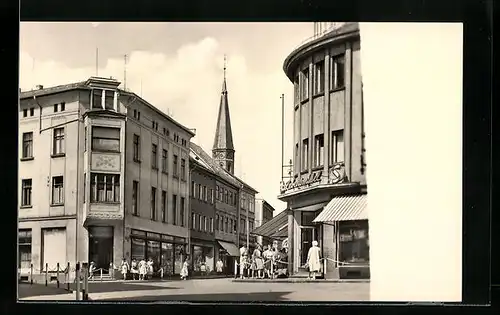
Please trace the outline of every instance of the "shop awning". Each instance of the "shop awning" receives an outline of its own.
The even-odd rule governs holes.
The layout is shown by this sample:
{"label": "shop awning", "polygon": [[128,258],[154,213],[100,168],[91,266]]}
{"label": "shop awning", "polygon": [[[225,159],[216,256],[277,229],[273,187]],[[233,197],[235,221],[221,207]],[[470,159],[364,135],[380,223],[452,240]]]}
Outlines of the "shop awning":
{"label": "shop awning", "polygon": [[277,215],[267,222],[253,230],[251,234],[267,237],[271,238],[280,239],[284,237],[287,237],[288,233],[287,228],[288,222],[288,218],[287,211],[283,211]]}
{"label": "shop awning", "polygon": [[320,203],[307,206],[296,208],[292,208],[293,211],[317,211],[321,209],[327,205],[326,201],[325,203]]}
{"label": "shop awning", "polygon": [[356,220],[361,220],[368,219],[367,198],[367,194],[363,194],[359,195],[350,195],[334,197],[327,205],[324,210],[312,221],[316,223],[323,222],[351,221]]}
{"label": "shop awning", "polygon": [[227,251],[230,256],[234,256],[238,257],[240,254],[238,249],[237,246],[231,243],[220,241],[217,242],[220,244],[221,248],[222,247]]}

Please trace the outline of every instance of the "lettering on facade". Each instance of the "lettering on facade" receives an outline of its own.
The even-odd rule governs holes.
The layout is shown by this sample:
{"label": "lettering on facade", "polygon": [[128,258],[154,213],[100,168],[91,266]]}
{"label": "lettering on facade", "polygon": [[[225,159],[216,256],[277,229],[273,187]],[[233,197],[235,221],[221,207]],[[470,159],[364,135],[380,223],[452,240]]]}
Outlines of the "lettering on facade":
{"label": "lettering on facade", "polygon": [[329,184],[336,184],[343,183],[347,181],[347,179],[345,171],[345,167],[344,163],[341,162],[334,165],[329,169],[329,176],[328,180]]}
{"label": "lettering on facade", "polygon": [[118,155],[99,154],[93,153],[92,156],[92,170],[107,171],[120,171],[120,156]]}
{"label": "lettering on facade", "polygon": [[286,183],[282,183],[280,190],[282,193],[288,190],[308,185],[321,181],[322,171],[323,170],[319,170],[317,171],[312,172],[307,176],[303,177],[299,177],[292,179]]}

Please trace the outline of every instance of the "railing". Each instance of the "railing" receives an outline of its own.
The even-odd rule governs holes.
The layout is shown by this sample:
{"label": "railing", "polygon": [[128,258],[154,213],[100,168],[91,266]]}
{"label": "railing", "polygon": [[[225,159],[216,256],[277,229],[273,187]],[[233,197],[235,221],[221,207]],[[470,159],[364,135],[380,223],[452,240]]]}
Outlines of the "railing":
{"label": "railing", "polygon": [[320,32],[314,34],[314,35],[307,38],[303,40],[297,45],[294,47],[293,51],[304,45],[309,42],[311,42],[339,28],[345,24],[345,22],[332,22],[332,24],[324,30]]}

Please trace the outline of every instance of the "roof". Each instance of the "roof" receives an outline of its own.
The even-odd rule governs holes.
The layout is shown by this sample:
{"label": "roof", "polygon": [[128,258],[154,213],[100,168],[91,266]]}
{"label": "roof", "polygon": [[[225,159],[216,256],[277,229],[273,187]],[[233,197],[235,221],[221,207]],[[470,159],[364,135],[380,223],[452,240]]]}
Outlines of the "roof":
{"label": "roof", "polygon": [[191,151],[190,152],[190,157],[189,155],[190,160],[190,164],[191,170],[200,169],[206,172],[213,174],[215,174],[211,168]]}
{"label": "roof", "polygon": [[288,236],[288,232],[287,228],[288,224],[288,218],[287,211],[282,211],[274,217],[269,221],[258,227],[250,233],[253,234],[266,237],[275,238],[285,238]]}
{"label": "roof", "polygon": [[312,222],[326,222],[349,221],[361,220],[368,219],[367,198],[367,194],[359,194],[357,195],[347,195],[335,197],[330,201],[324,209]]}
{"label": "roof", "polygon": [[226,78],[224,78],[223,82],[218,116],[216,129],[214,142],[213,147],[214,150],[234,150],[233,138],[232,137],[232,132],[227,93]]}
{"label": "roof", "polygon": [[[34,96],[38,97],[45,96],[53,94],[61,93],[74,90],[90,90],[91,88],[89,85],[90,78],[88,80],[45,88],[26,91],[21,91],[20,96],[21,100],[34,97]],[[134,97],[138,99],[142,102],[148,107],[166,119],[174,124],[178,127],[187,132],[192,136],[195,136],[195,133],[190,129],[175,120],[144,99],[133,92],[120,89],[116,89],[121,93],[119,94],[128,95]]]}
{"label": "roof", "polygon": [[208,166],[210,170],[222,179],[234,186],[238,188],[242,185],[250,189],[256,193],[258,193],[257,191],[241,180],[228,172],[223,168],[211,157],[199,146],[191,142],[190,144],[190,148],[193,155],[199,157],[199,162],[203,164]]}

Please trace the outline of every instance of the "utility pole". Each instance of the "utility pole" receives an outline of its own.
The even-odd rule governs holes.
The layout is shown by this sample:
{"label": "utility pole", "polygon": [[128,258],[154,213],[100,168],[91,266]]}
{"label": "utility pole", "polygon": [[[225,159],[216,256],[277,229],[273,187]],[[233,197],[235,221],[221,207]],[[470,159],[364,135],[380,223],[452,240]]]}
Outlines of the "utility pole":
{"label": "utility pole", "polygon": [[281,162],[282,166],[281,171],[281,176],[283,182],[284,176],[284,154],[284,113],[285,109],[284,104],[284,94],[282,94],[280,98],[281,98],[282,104],[282,146]]}

